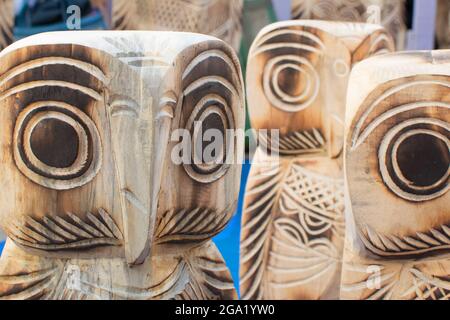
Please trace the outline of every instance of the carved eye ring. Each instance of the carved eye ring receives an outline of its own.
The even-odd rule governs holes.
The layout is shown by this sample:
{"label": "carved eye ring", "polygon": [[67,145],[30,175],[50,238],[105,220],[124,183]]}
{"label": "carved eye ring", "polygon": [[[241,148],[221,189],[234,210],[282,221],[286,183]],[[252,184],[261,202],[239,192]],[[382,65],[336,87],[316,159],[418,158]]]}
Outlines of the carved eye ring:
{"label": "carved eye ring", "polygon": [[[449,180],[450,176],[449,158],[450,152],[450,142],[448,137],[450,130],[450,126],[445,122],[437,119],[423,118],[418,118],[403,122],[394,127],[386,134],[381,143],[379,151],[380,171],[384,181],[391,191],[402,198],[411,201],[417,202],[433,200],[445,194],[450,188]],[[430,175],[424,166],[433,166],[434,175]]]}
{"label": "carved eye ring", "polygon": [[[45,101],[32,104],[23,110],[18,116],[14,131],[14,157],[16,164],[21,172],[32,181],[47,188],[58,190],[67,190],[83,186],[92,180],[97,174],[101,166],[102,154],[101,141],[97,128],[91,119],[77,108],[63,102]],[[52,146],[42,143],[42,135],[54,140],[57,147],[52,148]]]}
{"label": "carved eye ring", "polygon": [[[292,55],[283,55],[285,56],[276,57],[268,61],[264,71],[263,84],[265,95],[272,105],[283,111],[292,113],[306,109],[315,101],[319,93],[320,83],[319,76],[312,63],[305,58]],[[285,74],[291,75],[293,71],[306,79],[301,82],[306,84],[300,93],[289,93],[285,87],[280,85],[280,81],[286,78],[293,78],[290,76],[282,76]]]}
{"label": "carved eye ring", "polygon": [[[230,166],[224,163],[227,155],[227,149],[226,130],[235,128],[234,124],[233,115],[225,99],[216,94],[209,94],[200,100],[195,107],[186,124],[186,129],[192,132],[192,146],[191,155],[192,163],[188,165],[184,165],[185,170],[190,177],[195,180],[202,183],[210,183],[216,181],[226,174]],[[214,158],[222,161],[217,162],[213,161],[209,162],[204,162],[198,155],[198,142],[204,138],[200,135],[200,131],[205,134],[201,128],[208,127],[208,123],[213,119],[220,122],[221,132],[224,138],[223,147],[220,152]],[[202,152],[204,148],[200,148]]]}

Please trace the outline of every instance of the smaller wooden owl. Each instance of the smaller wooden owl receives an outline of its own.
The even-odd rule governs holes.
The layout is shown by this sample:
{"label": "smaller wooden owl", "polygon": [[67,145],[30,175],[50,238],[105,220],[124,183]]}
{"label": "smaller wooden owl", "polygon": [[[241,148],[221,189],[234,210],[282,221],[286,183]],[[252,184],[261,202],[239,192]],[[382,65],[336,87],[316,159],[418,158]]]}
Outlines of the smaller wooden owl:
{"label": "smaller wooden owl", "polygon": [[[239,49],[242,31],[242,25],[241,21],[243,6],[243,0],[137,0],[131,1],[127,0],[112,0],[112,28],[118,30],[182,31],[199,33],[211,35],[220,38],[232,46],[235,50]],[[108,1],[104,0],[90,0],[93,4],[103,9],[102,12],[107,12],[106,5]]]}
{"label": "smaller wooden owl", "polygon": [[312,0],[292,0],[292,15],[293,19],[311,19],[354,22],[381,24],[395,40],[397,49],[402,50],[405,46],[407,30],[406,21],[406,0]]}
{"label": "smaller wooden owl", "polygon": [[[198,126],[224,133],[244,126],[243,89],[239,63],[233,50],[217,38],[187,33],[143,32],[67,32],[43,34],[18,41],[0,54],[0,119],[2,134],[0,138],[2,169],[0,177],[1,203],[0,223],[9,238],[0,262],[0,299],[230,299],[236,297],[231,277],[220,254],[210,239],[225,227],[235,211],[240,181],[240,166],[235,163],[194,161],[178,163],[173,158],[180,141],[174,133],[182,129],[195,144]],[[220,153],[225,156],[236,151],[236,143],[229,149],[224,142]],[[199,148],[183,155],[190,160],[208,145],[200,144]]]}
{"label": "smaller wooden owl", "polygon": [[[243,299],[335,299],[339,297],[342,255],[345,231],[344,210],[344,185],[342,163],[345,107],[349,73],[355,64],[370,56],[392,51],[394,47],[392,39],[381,26],[366,24],[342,23],[325,21],[301,20],[273,24],[263,29],[256,39],[250,51],[247,76],[247,91],[251,124],[256,129],[279,129],[279,140],[259,135],[261,145],[256,154],[248,182],[242,221],[240,286]],[[279,159],[271,155],[273,151],[279,152]]]}
{"label": "smaller wooden owl", "polygon": [[450,50],[391,54],[369,59],[363,62],[354,69],[350,79],[346,125],[345,168],[349,194],[349,202],[347,214],[347,232],[341,295],[343,299],[428,299],[448,300],[450,296],[450,262],[448,253],[450,248],[450,73]]}

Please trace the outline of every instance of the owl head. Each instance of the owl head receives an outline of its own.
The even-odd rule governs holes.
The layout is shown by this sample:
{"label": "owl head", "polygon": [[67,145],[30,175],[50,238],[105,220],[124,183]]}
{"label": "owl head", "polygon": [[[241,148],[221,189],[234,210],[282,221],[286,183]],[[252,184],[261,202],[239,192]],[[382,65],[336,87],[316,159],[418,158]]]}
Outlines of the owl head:
{"label": "owl head", "polygon": [[[0,216],[1,226],[12,240],[26,250],[41,255],[60,258],[89,257],[123,257],[131,265],[142,263],[152,252],[162,254],[201,244],[223,229],[234,212],[239,187],[240,167],[232,164],[191,161],[180,163],[173,161],[174,150],[180,142],[173,133],[180,129],[193,139],[198,135],[195,126],[223,131],[244,127],[244,115],[240,67],[232,48],[213,37],[183,33],[145,32],[60,32],[30,37],[7,48],[0,56],[0,120],[3,124],[0,140],[3,170],[0,178],[2,210]],[[222,153],[226,154],[236,150],[224,147]],[[192,158],[204,144],[186,157]]]}
{"label": "owl head", "polygon": [[[342,157],[345,105],[349,72],[354,64],[369,56],[392,51],[393,43],[382,27],[368,24],[341,23],[322,21],[302,20],[276,23],[263,29],[257,37],[250,51],[247,77],[250,120],[254,129],[280,129],[279,151],[281,155],[310,157],[318,155],[333,158]],[[275,143],[269,142],[273,150]]]}
{"label": "owl head", "polygon": [[400,53],[371,58],[363,62],[354,69],[349,86],[345,160],[346,174],[351,205],[349,221],[353,244],[366,254],[380,258],[392,258],[399,259],[416,258],[448,252],[450,241],[449,177],[450,173],[450,51],[435,51],[431,52]]}

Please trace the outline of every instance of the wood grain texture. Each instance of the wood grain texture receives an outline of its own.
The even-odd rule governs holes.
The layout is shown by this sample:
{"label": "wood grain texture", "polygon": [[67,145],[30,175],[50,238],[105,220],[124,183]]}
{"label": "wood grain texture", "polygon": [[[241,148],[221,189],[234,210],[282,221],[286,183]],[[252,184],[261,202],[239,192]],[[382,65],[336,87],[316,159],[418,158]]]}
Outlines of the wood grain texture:
{"label": "wood grain texture", "polygon": [[445,0],[438,0],[437,18],[436,23],[436,31],[438,46],[438,48],[443,49],[450,49],[450,2]]}
{"label": "wood grain texture", "polygon": [[[0,212],[0,224],[9,238],[5,256],[0,260],[0,298],[110,298],[141,299],[160,298],[236,298],[230,275],[211,238],[224,229],[235,211],[239,189],[241,165],[234,163],[175,162],[171,155],[181,141],[173,133],[182,128],[192,135],[195,121],[211,130],[242,129],[244,125],[243,83],[238,60],[233,49],[221,41],[209,36],[159,32],[127,31],[96,32],[64,32],[37,35],[15,43],[0,54],[0,120],[3,124],[1,137],[3,173],[0,178],[0,185],[5,191],[0,197],[5,204]],[[86,282],[92,289],[74,293],[65,289],[65,269],[68,265],[86,275]],[[223,146],[224,157],[237,153],[238,144],[236,140],[230,149]],[[29,267],[16,259],[16,255],[33,262]]]}
{"label": "wood grain texture", "polygon": [[[242,21],[243,0],[170,0],[166,1],[154,0],[137,0],[133,1],[125,0],[112,0],[112,28],[118,30],[144,30],[179,31],[200,33],[215,36],[225,41],[238,51],[242,35]],[[102,9],[106,5],[100,5]],[[100,1],[93,1],[97,3]]]}
{"label": "wood grain texture", "polygon": [[346,245],[344,257],[342,299],[437,299],[448,300],[450,296],[450,261],[449,257],[450,241],[449,181],[450,165],[450,50],[443,51],[399,53],[368,59],[355,68],[350,80],[346,126],[346,176],[349,192]]}
{"label": "wood grain texture", "polygon": [[6,47],[13,42],[14,38],[13,32],[14,22],[14,0],[0,0],[0,51]]}
{"label": "wood grain texture", "polygon": [[311,19],[336,21],[359,22],[381,24],[391,35],[394,39],[398,50],[404,49],[405,45],[407,29],[406,24],[406,0],[309,0],[292,0],[292,15],[293,19]]}
{"label": "wood grain texture", "polygon": [[[247,90],[250,118],[253,127],[257,129],[280,129],[280,143],[264,138],[254,160],[247,187],[242,221],[240,286],[242,299],[331,299],[339,297],[340,275],[345,228],[344,215],[344,185],[342,167],[342,159],[346,92],[349,73],[353,65],[369,56],[385,53],[393,50],[393,42],[383,28],[375,25],[303,20],[277,23],[263,29],[254,42],[249,57],[247,79]],[[280,160],[266,154],[266,147],[280,152]]]}

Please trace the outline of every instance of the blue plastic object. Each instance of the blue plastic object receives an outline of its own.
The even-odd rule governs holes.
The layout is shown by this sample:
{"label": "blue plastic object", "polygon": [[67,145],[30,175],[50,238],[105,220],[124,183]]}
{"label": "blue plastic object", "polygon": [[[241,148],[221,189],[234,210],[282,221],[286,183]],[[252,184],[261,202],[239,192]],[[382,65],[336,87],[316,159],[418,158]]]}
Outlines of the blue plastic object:
{"label": "blue plastic object", "polygon": [[3,250],[5,244],[4,240],[3,242],[0,242],[0,257]]}
{"label": "blue plastic object", "polygon": [[247,181],[251,166],[249,163],[243,165],[241,183],[241,187],[237,211],[233,218],[226,229],[213,239],[220,251],[227,265],[231,272],[237,290],[239,291],[239,268],[240,246],[240,235],[242,211],[244,202],[244,198]]}

